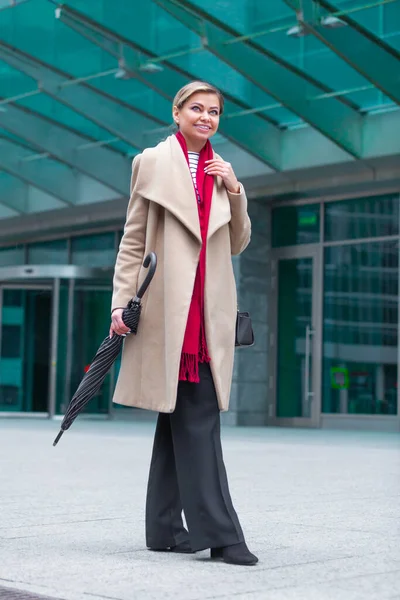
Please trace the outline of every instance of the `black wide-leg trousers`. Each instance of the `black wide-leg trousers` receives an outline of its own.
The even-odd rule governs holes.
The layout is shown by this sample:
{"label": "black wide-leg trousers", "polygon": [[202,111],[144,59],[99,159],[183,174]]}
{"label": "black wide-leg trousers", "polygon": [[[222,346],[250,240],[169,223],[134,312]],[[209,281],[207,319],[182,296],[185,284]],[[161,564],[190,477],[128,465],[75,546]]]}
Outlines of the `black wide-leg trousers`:
{"label": "black wide-leg trousers", "polygon": [[[192,550],[196,551],[208,548],[232,545],[244,541],[243,533],[231,500],[222,452],[220,433],[220,414],[213,379],[209,365],[200,363],[199,367],[200,383],[179,382],[176,409],[172,414],[160,413],[157,422],[147,491],[146,512],[146,543],[149,548],[164,549],[189,540]],[[184,527],[182,519],[182,508],[185,515],[188,531]]]}

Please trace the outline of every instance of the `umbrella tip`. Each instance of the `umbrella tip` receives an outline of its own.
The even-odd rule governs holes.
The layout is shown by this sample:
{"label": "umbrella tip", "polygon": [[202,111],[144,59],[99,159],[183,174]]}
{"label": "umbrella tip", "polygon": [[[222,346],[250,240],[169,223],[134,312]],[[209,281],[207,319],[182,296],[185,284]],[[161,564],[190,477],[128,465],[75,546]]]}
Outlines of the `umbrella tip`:
{"label": "umbrella tip", "polygon": [[53,447],[55,447],[60,439],[64,432],[63,430],[60,430],[59,434],[58,434],[53,443]]}

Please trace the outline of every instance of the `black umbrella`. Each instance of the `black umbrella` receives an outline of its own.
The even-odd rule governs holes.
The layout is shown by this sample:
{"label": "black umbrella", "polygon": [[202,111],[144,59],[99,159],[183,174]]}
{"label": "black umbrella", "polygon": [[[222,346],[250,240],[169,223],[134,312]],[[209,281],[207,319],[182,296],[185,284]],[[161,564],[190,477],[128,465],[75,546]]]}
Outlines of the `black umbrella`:
{"label": "black umbrella", "polygon": [[[101,344],[87,372],[81,382],[68,407],[61,425],[60,431],[52,445],[56,446],[63,433],[71,426],[76,417],[100,388],[107,374],[115,360],[120,353],[125,335],[119,335],[115,334],[111,337],[106,337]],[[143,265],[146,269],[150,265],[149,271],[135,298],[131,299],[127,306],[123,311],[122,318],[126,326],[130,328],[130,332],[136,335],[141,311],[141,299],[146,291],[154,275],[157,264],[157,255],[152,251],[145,259]]]}

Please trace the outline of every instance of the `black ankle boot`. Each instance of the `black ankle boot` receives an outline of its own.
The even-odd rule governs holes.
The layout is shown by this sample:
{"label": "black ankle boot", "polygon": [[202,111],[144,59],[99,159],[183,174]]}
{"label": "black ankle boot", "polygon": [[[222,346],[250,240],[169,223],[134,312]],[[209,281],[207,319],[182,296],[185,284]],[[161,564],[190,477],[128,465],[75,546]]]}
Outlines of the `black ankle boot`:
{"label": "black ankle boot", "polygon": [[170,551],[173,552],[178,553],[193,554],[195,553],[192,549],[189,541],[184,541],[177,545],[170,548]]}
{"label": "black ankle boot", "polygon": [[229,564],[233,564],[246,566],[250,566],[254,565],[258,562],[258,558],[253,554],[249,550],[245,542],[225,547],[211,548],[211,559],[220,559]]}
{"label": "black ankle boot", "polygon": [[195,553],[192,549],[189,541],[185,541],[173,546],[165,548],[161,548],[149,547],[149,550],[161,552],[172,552],[176,553],[193,554]]}

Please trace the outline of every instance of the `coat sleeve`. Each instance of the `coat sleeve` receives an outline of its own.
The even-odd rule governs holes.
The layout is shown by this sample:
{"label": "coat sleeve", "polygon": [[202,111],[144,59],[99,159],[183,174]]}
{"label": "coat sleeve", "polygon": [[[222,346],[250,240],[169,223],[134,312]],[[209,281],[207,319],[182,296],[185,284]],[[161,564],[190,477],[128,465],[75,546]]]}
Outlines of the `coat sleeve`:
{"label": "coat sleeve", "polygon": [[132,172],[130,190],[130,196],[123,236],[121,240],[115,266],[113,282],[113,294],[112,298],[111,311],[117,308],[126,306],[128,302],[136,293],[138,285],[138,278],[140,269],[144,259],[146,231],[149,202],[140,196],[136,190],[136,186],[140,165],[140,154],[134,158],[132,165]]}
{"label": "coat sleeve", "polygon": [[230,231],[231,251],[231,255],[237,255],[244,251],[250,242],[251,232],[251,222],[247,212],[247,198],[242,184],[240,184],[240,193],[235,193],[227,192],[229,198],[231,210],[231,220],[229,224]]}

